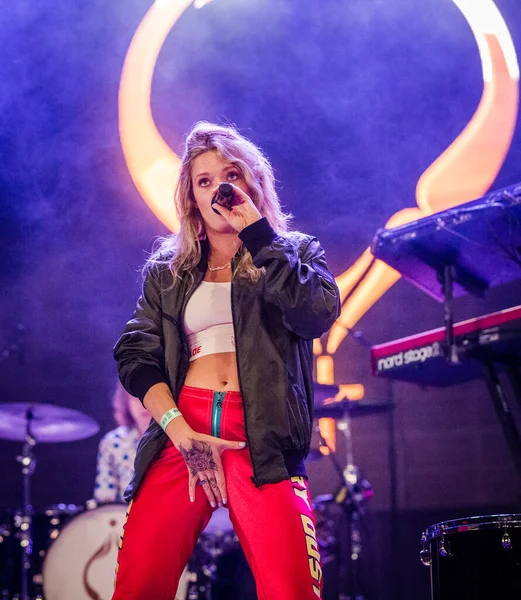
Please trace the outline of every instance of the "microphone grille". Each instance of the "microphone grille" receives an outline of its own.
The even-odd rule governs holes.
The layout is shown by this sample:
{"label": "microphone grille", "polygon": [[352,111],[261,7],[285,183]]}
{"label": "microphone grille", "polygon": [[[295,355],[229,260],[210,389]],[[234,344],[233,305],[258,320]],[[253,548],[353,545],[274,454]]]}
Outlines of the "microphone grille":
{"label": "microphone grille", "polygon": [[226,197],[230,197],[233,193],[233,187],[228,183],[222,183],[221,185],[220,183],[218,190],[221,196]]}

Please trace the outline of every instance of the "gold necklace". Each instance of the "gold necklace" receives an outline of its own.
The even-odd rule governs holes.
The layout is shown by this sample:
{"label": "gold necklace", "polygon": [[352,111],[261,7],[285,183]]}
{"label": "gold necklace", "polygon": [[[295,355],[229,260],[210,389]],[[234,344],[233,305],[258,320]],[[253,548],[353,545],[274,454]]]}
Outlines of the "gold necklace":
{"label": "gold necklace", "polygon": [[230,263],[228,261],[228,263],[222,266],[211,267],[208,263],[208,269],[213,272],[214,271],[218,271],[223,270],[228,267],[230,267]]}

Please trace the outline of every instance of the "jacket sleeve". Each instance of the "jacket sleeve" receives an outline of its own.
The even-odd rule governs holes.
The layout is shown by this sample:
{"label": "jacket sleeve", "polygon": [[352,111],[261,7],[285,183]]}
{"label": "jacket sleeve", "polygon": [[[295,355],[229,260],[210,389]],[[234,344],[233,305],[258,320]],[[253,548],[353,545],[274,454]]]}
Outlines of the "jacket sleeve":
{"label": "jacket sleeve", "polygon": [[163,382],[168,384],[165,369],[162,318],[160,276],[158,268],[150,268],[145,276],[141,295],[138,300],[136,309],[132,317],[128,322],[114,348],[114,357],[118,363],[119,377],[124,388],[132,395],[139,398],[141,402],[149,389],[157,383]]}
{"label": "jacket sleeve", "polygon": [[278,236],[264,217],[241,231],[239,236],[252,256],[254,265],[266,270],[264,296],[266,301],[275,305],[281,310],[284,324],[289,330],[305,339],[311,339],[319,337],[331,327],[340,312],[340,301],[339,292],[333,276],[328,270],[323,249],[316,238],[305,236],[297,245],[290,237]]}

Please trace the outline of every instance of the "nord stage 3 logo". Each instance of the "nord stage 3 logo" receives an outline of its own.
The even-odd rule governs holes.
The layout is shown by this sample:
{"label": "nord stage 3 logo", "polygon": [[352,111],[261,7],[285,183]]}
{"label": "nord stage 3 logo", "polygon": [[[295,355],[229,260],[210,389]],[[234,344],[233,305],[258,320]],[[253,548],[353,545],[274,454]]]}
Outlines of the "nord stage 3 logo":
{"label": "nord stage 3 logo", "polygon": [[421,364],[428,360],[442,356],[442,350],[440,342],[433,342],[433,343],[413,349],[401,352],[385,357],[378,359],[377,368],[377,372],[384,372],[393,369],[409,365]]}

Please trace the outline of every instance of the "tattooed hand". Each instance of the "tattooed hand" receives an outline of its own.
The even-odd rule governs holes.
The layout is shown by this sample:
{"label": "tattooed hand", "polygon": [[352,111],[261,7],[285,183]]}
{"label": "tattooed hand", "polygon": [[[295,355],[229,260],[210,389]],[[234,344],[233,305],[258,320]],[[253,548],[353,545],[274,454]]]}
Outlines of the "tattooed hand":
{"label": "tattooed hand", "polygon": [[193,432],[193,436],[189,437],[177,447],[181,452],[189,470],[189,493],[191,502],[195,501],[195,489],[198,482],[202,486],[212,507],[216,507],[217,503],[226,504],[227,500],[225,479],[222,466],[221,453],[227,449],[241,449],[245,447],[245,442],[233,442],[210,436]]}
{"label": "tattooed hand", "polygon": [[211,447],[207,442],[191,439],[192,445],[191,449],[187,450],[180,446],[180,450],[192,476],[195,476],[198,472],[210,469],[217,470],[217,465],[213,459],[213,455]]}

